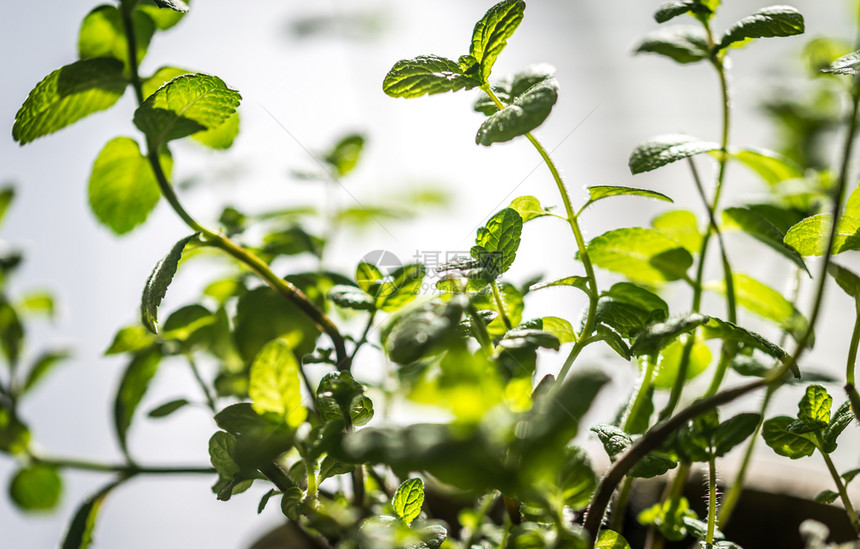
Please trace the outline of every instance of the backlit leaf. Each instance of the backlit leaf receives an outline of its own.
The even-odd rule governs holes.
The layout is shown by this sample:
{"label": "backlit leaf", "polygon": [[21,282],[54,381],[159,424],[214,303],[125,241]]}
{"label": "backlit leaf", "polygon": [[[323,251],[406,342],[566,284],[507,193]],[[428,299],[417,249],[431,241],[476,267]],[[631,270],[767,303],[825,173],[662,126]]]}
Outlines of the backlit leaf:
{"label": "backlit leaf", "polygon": [[476,244],[471,250],[472,257],[480,262],[485,272],[484,280],[488,283],[507,271],[513,262],[520,243],[523,221],[519,214],[511,208],[505,208],[495,214],[487,221],[486,225],[477,229]]}
{"label": "backlit leaf", "polygon": [[837,447],[837,439],[845,429],[856,418],[852,410],[850,402],[846,401],[833,414],[828,425],[824,431],[822,436],[823,444],[823,450],[828,453],[834,452]]}
{"label": "backlit leaf", "polygon": [[635,148],[629,158],[629,168],[633,174],[647,172],[676,161],[685,159],[703,153],[715,151],[721,149],[717,143],[700,141],[692,137],[678,134],[657,136]]}
{"label": "backlit leaf", "polygon": [[752,210],[744,207],[730,207],[722,211],[724,229],[736,227],[791,261],[811,276],[802,258],[795,249],[789,246],[783,241],[784,235],[766,219],[762,217]]}
{"label": "backlit leaf", "polygon": [[[784,242],[796,250],[802,256],[820,256],[825,253],[829,236],[832,226],[832,216],[828,214],[817,214],[803,220],[791,227],[785,236]],[[841,216],[839,220],[832,250],[833,255],[846,251],[860,249],[860,237],[857,233],[860,229],[860,218]]]}
{"label": "backlit leaf", "polygon": [[772,6],[764,8],[749,16],[742,19],[729,28],[723,35],[718,44],[716,49],[723,49],[735,43],[750,39],[768,37],[780,37],[796,35],[804,33],[804,18],[795,8],[788,6]]}
{"label": "backlit leaf", "polygon": [[627,276],[631,281],[652,284],[681,279],[694,261],[690,253],[659,231],[643,228],[623,228],[607,232],[588,243],[588,252],[594,265]]}
{"label": "backlit leaf", "polygon": [[[136,10],[144,13],[152,19],[157,29],[162,30],[166,30],[174,26],[181,21],[186,12],[184,11],[175,11],[160,4],[161,0],[135,0]],[[184,3],[187,7],[191,0],[186,0],[183,2],[175,2],[177,6]]]}
{"label": "backlit leaf", "polygon": [[260,415],[270,411],[283,417],[288,425],[295,428],[302,424],[307,416],[307,409],[303,406],[300,387],[299,366],[294,354],[286,339],[278,338],[268,343],[260,350],[251,367],[248,393],[254,410]]}
{"label": "backlit leaf", "polygon": [[[773,321],[782,328],[790,332],[795,338],[800,338],[807,328],[808,323],[802,314],[779,292],[761,282],[741,273],[733,273],[733,279],[736,303],[749,311],[766,319]],[[706,284],[707,288],[716,290],[725,295],[725,284],[722,280],[718,282]]]}
{"label": "backlit leaf", "polygon": [[508,207],[518,212],[524,222],[526,222],[539,217],[550,215],[550,212],[543,208],[537,198],[533,196],[523,196],[514,199]]}
{"label": "backlit leaf", "polygon": [[756,173],[769,185],[775,185],[784,181],[802,178],[804,174],[800,166],[789,159],[772,151],[757,149],[732,149],[729,153],[730,157],[740,162]]}
{"label": "backlit leaf", "polygon": [[104,353],[105,356],[138,351],[147,348],[156,342],[156,338],[143,326],[133,325],[121,329],[116,333],[110,346]]}
{"label": "backlit leaf", "polygon": [[407,524],[411,523],[420,514],[424,499],[424,488],[423,481],[419,478],[413,478],[405,481],[399,486],[392,499],[392,505],[397,516]]}
{"label": "backlit leaf", "polygon": [[396,311],[414,300],[420,294],[424,277],[427,269],[421,263],[414,263],[399,267],[383,280],[376,293],[376,308],[389,312]]}
{"label": "backlit leaf", "polygon": [[[667,390],[672,389],[679,374],[679,369],[686,342],[679,338],[669,344],[660,351],[657,373],[652,381],[656,388]],[[686,371],[685,380],[693,379],[706,370],[712,359],[712,353],[706,344],[697,337],[694,343],[689,357]]]}
{"label": "backlit leaf", "polygon": [[813,435],[808,433],[802,434],[794,433],[788,430],[788,426],[796,420],[787,416],[778,416],[764,422],[762,430],[762,435],[765,441],[777,454],[794,459],[812,455],[816,447]]}
{"label": "backlit leaf", "polygon": [[568,286],[576,288],[588,293],[588,278],[584,276],[571,276],[553,281],[540,283],[532,285],[529,289],[530,292],[546,288],[555,287]]}
{"label": "backlit leaf", "polygon": [[194,74],[192,71],[170,66],[165,66],[160,68],[151,76],[143,80],[141,86],[144,99],[148,98],[158,90],[163,85],[177,77],[188,74]]}
{"label": "backlit leaf", "polygon": [[675,241],[693,255],[700,252],[702,237],[698,227],[698,223],[695,214],[687,210],[671,210],[654,218],[651,222],[652,227]]}
{"label": "backlit leaf", "polygon": [[[93,9],[84,19],[81,26],[78,41],[78,51],[81,59],[96,58],[113,58],[123,62],[125,68],[129,67],[128,43],[119,9],[110,5],[102,5]],[[138,63],[144,58],[151,39],[155,31],[155,26],[151,18],[142,12],[134,11],[132,15],[132,21],[136,43],[136,59]]]}
{"label": "backlit leaf", "polygon": [[240,121],[238,111],[235,111],[224,122],[217,126],[208,130],[199,132],[192,135],[192,139],[212,149],[219,150],[226,150],[232,146],[240,130]]}
{"label": "backlit leaf", "polygon": [[670,202],[674,202],[671,198],[661,193],[652,190],[620,186],[592,186],[586,188],[589,192],[589,199],[586,206],[605,198],[622,195],[629,196],[640,196]]}
{"label": "backlit leaf", "polygon": [[478,80],[462,74],[460,66],[454,61],[432,55],[417,57],[413,59],[398,61],[387,74],[383,82],[383,90],[388,96],[410,98],[417,97],[427,94],[435,94],[464,89],[471,89],[481,84]]}
{"label": "backlit leaf", "polygon": [[818,428],[823,429],[830,423],[830,410],[832,403],[832,398],[824,387],[820,385],[814,384],[807,387],[804,395],[798,404],[798,419],[805,422],[815,424]]}
{"label": "backlit leaf", "polygon": [[558,97],[559,86],[557,80],[553,77],[548,77],[524,91],[521,95],[513,96],[510,103],[503,109],[494,113],[483,122],[476,135],[476,143],[487,146],[499,142],[505,142],[529,132],[540,126],[549,115]]}
{"label": "backlit leaf", "polygon": [[474,27],[469,54],[479,63],[479,76],[481,84],[487,83],[495,61],[522,20],[525,8],[525,2],[521,0],[504,0],[488,10],[481,20]]}
{"label": "backlit leaf", "polygon": [[603,529],[600,532],[594,545],[594,549],[630,549],[630,546],[624,537],[620,534],[612,530]]}
{"label": "backlit leaf", "polygon": [[157,263],[149,277],[143,291],[141,302],[141,318],[143,325],[153,333],[157,333],[157,311],[176,272],[184,249],[189,242],[197,237],[196,233],[177,242],[166,256]]}
{"label": "backlit leaf", "polygon": [[340,139],[329,152],[328,151],[322,159],[333,168],[336,176],[341,177],[345,176],[353,170],[359,161],[364,145],[365,139],[363,135],[359,134],[350,134]]}

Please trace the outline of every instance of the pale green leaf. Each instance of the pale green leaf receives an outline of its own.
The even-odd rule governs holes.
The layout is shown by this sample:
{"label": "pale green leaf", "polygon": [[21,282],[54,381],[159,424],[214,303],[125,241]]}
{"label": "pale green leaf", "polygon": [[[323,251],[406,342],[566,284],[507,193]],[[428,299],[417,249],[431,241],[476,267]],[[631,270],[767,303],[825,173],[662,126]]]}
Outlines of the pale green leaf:
{"label": "pale green leaf", "polygon": [[709,54],[707,40],[701,29],[694,27],[677,25],[659,29],[649,32],[634,49],[634,53],[653,53],[668,57],[679,63],[685,64],[697,62],[707,58]]}
{"label": "pale green leaf", "polygon": [[36,463],[19,469],[12,478],[9,487],[9,496],[13,503],[21,510],[27,512],[49,511],[55,508],[59,502],[63,486],[62,479],[55,467]]}
{"label": "pale green leaf", "polygon": [[784,181],[803,178],[803,169],[791,160],[775,152],[761,149],[731,149],[729,157],[740,162],[760,176],[768,185],[775,185]]}
{"label": "pale green leaf", "polygon": [[265,345],[256,357],[251,367],[248,393],[255,411],[259,414],[273,412],[283,417],[288,425],[294,428],[302,424],[307,416],[307,409],[303,406],[300,388],[299,365],[286,338],[278,338]]}
{"label": "pale green leaf", "polygon": [[392,499],[392,505],[397,516],[407,524],[411,523],[420,514],[424,499],[424,488],[423,481],[419,478],[413,478],[405,481],[399,486]]}
{"label": "pale green leaf", "polygon": [[575,342],[577,338],[576,334],[570,322],[561,318],[553,316],[546,316],[541,318],[541,329],[555,336],[561,344],[572,342]]}
{"label": "pale green leaf", "polygon": [[549,211],[542,207],[538,199],[533,196],[523,196],[514,199],[508,207],[519,213],[523,221],[526,222],[536,218],[551,215]]}
{"label": "pale green leaf", "polygon": [[474,26],[470,50],[470,54],[477,62],[479,66],[479,76],[481,84],[488,82],[494,64],[498,56],[506,45],[508,40],[522,21],[525,8],[525,2],[521,0],[503,0],[488,10],[481,20]]}
{"label": "pale green leaf", "polygon": [[695,214],[687,210],[671,210],[654,218],[651,222],[652,227],[672,239],[692,254],[699,254],[701,247],[702,236],[699,231],[698,224]]}
{"label": "pale green leaf", "polygon": [[0,224],[4,220],[9,207],[15,195],[15,188],[11,186],[7,186],[0,189]]}
{"label": "pale green leaf", "polygon": [[383,82],[383,92],[392,97],[412,98],[428,94],[435,94],[464,89],[471,89],[481,84],[477,80],[462,74],[460,66],[455,61],[431,55],[417,57],[413,59],[398,61],[387,74]]}
{"label": "pale green leaf", "polygon": [[382,281],[376,293],[375,307],[387,312],[391,312],[399,309],[411,302],[420,294],[426,269],[422,264],[416,263],[402,266],[396,269]]}
{"label": "pale green leaf", "polygon": [[340,139],[329,152],[328,151],[322,159],[332,167],[337,177],[343,177],[352,171],[357,164],[361,156],[365,141],[364,135],[358,134],[350,134]]}
{"label": "pale green leaf", "polygon": [[724,229],[737,228],[775,251],[792,262],[811,276],[800,254],[793,248],[785,244],[783,234],[766,219],[750,208],[742,207],[732,207],[724,209],[722,214]]}
{"label": "pale green leaf", "polygon": [[[788,331],[796,338],[800,337],[805,331],[808,325],[807,321],[791,302],[786,299],[781,293],[761,282],[741,273],[734,273],[733,278],[735,296],[737,304],[755,314],[774,322],[782,328]],[[725,282],[721,279],[719,282],[706,284],[706,287],[725,294]]]}
{"label": "pale green leaf", "polygon": [[749,16],[742,19],[729,28],[723,35],[718,44],[716,49],[723,49],[734,43],[745,41],[749,39],[768,37],[782,37],[800,34],[804,33],[804,18],[795,8],[788,6],[772,6],[764,8]]}
{"label": "pale green leaf", "polygon": [[149,330],[142,326],[136,325],[122,328],[116,333],[112,342],[108,349],[104,353],[105,356],[138,351],[147,348],[156,342],[156,339]]}
{"label": "pale green leaf", "polygon": [[594,549],[630,549],[630,545],[622,535],[612,530],[602,529],[594,545]]}
{"label": "pale green leaf", "polygon": [[[802,256],[820,256],[825,253],[832,225],[832,216],[828,214],[818,214],[804,219],[791,227],[785,236],[784,242],[796,250]],[[860,229],[860,218],[841,216],[838,222],[832,250],[833,255],[846,251],[860,249],[860,237],[857,233]]]}
{"label": "pale green leaf", "polygon": [[[666,390],[672,389],[678,376],[686,342],[680,338],[673,341],[661,350],[658,360],[657,372],[653,380],[654,388]],[[688,359],[685,380],[690,380],[696,377],[706,370],[712,359],[712,354],[709,347],[697,336]]]}
{"label": "pale green leaf", "polygon": [[599,200],[613,196],[640,196],[665,201],[672,203],[674,201],[665,194],[646,189],[621,186],[592,186],[587,188],[589,195],[589,200],[583,208],[598,201]]}
{"label": "pale green leaf", "polygon": [[786,416],[778,416],[764,422],[762,429],[762,435],[766,443],[778,454],[792,459],[796,459],[812,455],[816,447],[813,434],[808,433],[800,434],[794,433],[788,430],[788,426],[795,421],[793,418]]}
{"label": "pale green leaf", "polygon": [[[124,63],[124,67],[129,68],[129,48],[120,10],[110,5],[102,5],[93,9],[84,19],[80,29],[78,41],[78,50],[80,59],[97,58],[114,58]],[[136,59],[138,63],[145,57],[150,41],[155,31],[155,26],[152,19],[143,12],[135,11],[132,16],[132,21],[136,43]]]}
{"label": "pale green leaf", "polygon": [[513,97],[509,105],[491,115],[483,122],[476,135],[476,143],[487,146],[499,142],[506,142],[518,136],[524,135],[541,125],[548,116],[557,100],[559,88],[558,81],[553,77],[549,77],[531,86],[521,94]]}
{"label": "pale green leaf", "polygon": [[59,130],[91,114],[108,108],[115,104],[123,94],[128,83],[123,71],[123,64],[115,59],[103,58],[81,60],[56,70],[36,85],[17,113],[12,132],[14,139],[22,145]]}
{"label": "pale green leaf", "polygon": [[224,150],[230,148],[238,135],[240,128],[240,121],[238,111],[232,114],[221,124],[211,129],[193,134],[191,138],[210,148],[218,150]]}
{"label": "pale green leaf", "polygon": [[[162,30],[167,30],[174,26],[182,20],[185,14],[183,11],[176,11],[162,7],[158,4],[156,0],[135,0],[136,7],[136,11],[144,13],[152,19],[157,29]],[[185,0],[184,4],[189,4],[191,0]]]}
{"label": "pale green leaf", "polygon": [[700,141],[692,137],[678,134],[679,135],[666,135],[658,136],[636,147],[631,154],[628,162],[630,170],[634,174],[650,171],[665,165],[703,153],[719,150],[720,146],[716,143]]}
{"label": "pale green leaf", "polygon": [[380,270],[376,265],[362,261],[357,265],[355,277],[356,282],[361,289],[367,293],[371,293],[371,289],[375,283],[380,281],[384,278]]}
{"label": "pale green leaf", "polygon": [[687,269],[693,264],[692,256],[673,240],[656,230],[641,228],[624,228],[610,231],[592,240],[588,245],[588,252],[593,265],[627,276],[630,280],[647,284],[654,284],[684,278]]}
{"label": "pale green leaf", "polygon": [[229,89],[222,80],[214,76],[199,74],[189,74],[175,78],[152,94],[134,113],[134,123],[147,137],[155,147],[159,147],[166,142],[220,126],[235,112],[241,99],[240,94],[234,90]]}
{"label": "pale green leaf", "polygon": [[[160,199],[161,192],[153,170],[147,158],[142,154],[136,141],[127,137],[118,137],[108,142],[99,154],[93,165],[88,188],[90,207],[100,222],[119,235],[126,234],[145,221]],[[165,152],[160,157],[162,168],[168,178],[172,168],[172,160],[169,154]]]}
{"label": "pale green leaf", "polygon": [[167,255],[156,264],[145,285],[141,300],[141,320],[145,327],[153,333],[157,333],[157,316],[158,308],[166,293],[167,289],[172,281],[175,274],[184,249],[188,243],[198,237],[196,233],[182,239],[175,244]]}

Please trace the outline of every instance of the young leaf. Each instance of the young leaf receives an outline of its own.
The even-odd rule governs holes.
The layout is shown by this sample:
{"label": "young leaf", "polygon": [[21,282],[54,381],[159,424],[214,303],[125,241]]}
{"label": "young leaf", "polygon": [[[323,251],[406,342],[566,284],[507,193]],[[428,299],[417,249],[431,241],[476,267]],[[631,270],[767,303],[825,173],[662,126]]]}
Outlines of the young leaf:
{"label": "young leaf", "polygon": [[417,97],[427,94],[435,94],[464,89],[472,89],[481,83],[469,76],[463,75],[460,66],[457,62],[444,58],[431,55],[417,57],[413,59],[398,61],[386,75],[383,82],[383,90],[388,96],[410,98]]}
{"label": "young leaf", "polygon": [[[682,338],[678,338],[662,349],[660,354],[657,373],[653,380],[654,388],[667,390],[672,389],[679,374],[679,370],[686,343]],[[706,370],[712,359],[711,351],[706,344],[697,337],[688,359],[685,380],[693,379]]]}
{"label": "young leaf", "polygon": [[782,37],[802,34],[804,30],[804,18],[796,9],[789,6],[772,6],[764,8],[753,14],[740,20],[726,31],[715,48],[721,50],[735,43],[757,38],[770,37]]}
{"label": "young leaf", "polygon": [[146,100],[134,113],[134,124],[143,132],[154,147],[158,148],[166,142],[220,126],[235,112],[241,99],[241,94],[228,88],[221,79],[214,76],[199,74],[190,74],[177,77],[163,86]]}
{"label": "young leaf", "polygon": [[143,291],[141,303],[141,318],[143,325],[153,333],[157,333],[157,310],[177,270],[178,264],[184,249],[189,242],[197,237],[197,232],[177,242],[166,256],[157,263],[149,277]]}
{"label": "young leaf", "polygon": [[636,47],[633,53],[653,53],[668,57],[679,63],[684,64],[694,63],[709,57],[707,40],[700,28],[680,25],[659,29],[648,33]]}
{"label": "young leaf", "polygon": [[680,247],[677,243],[656,230],[641,228],[623,228],[607,232],[588,243],[588,253],[594,265],[627,276],[630,280],[647,284],[657,284],[663,282],[677,280],[684,277],[687,269],[692,265],[693,259],[689,252]]}
{"label": "young leaf", "polygon": [[9,496],[16,506],[23,511],[49,511],[55,508],[59,502],[62,491],[62,480],[56,468],[48,465],[32,464],[18,470],[12,478],[9,487]]}
{"label": "young leaf", "polygon": [[[88,186],[90,208],[100,221],[118,235],[126,234],[145,221],[160,199],[161,193],[155,176],[147,158],[142,154],[136,141],[127,137],[118,137],[108,142],[99,154],[94,163]],[[171,156],[165,151],[160,157],[165,174],[169,177],[172,166]]]}
{"label": "young leaf", "polygon": [[798,404],[798,419],[804,422],[814,424],[820,429],[826,428],[830,422],[830,410],[832,403],[832,398],[824,387],[820,385],[815,384],[807,387],[804,395]]}
{"label": "young leaf", "polygon": [[327,373],[321,380],[316,392],[316,405],[322,420],[327,422],[343,420],[348,416],[353,425],[359,426],[367,423],[374,416],[372,401],[364,395],[365,389],[360,383],[356,382],[349,372],[341,371]]}
{"label": "young leaf", "polygon": [[558,81],[553,77],[548,77],[529,88],[520,95],[514,96],[510,104],[503,109],[492,114],[483,122],[476,135],[476,144],[488,146],[494,143],[508,141],[518,136],[524,135],[541,125],[548,116],[557,100],[559,88]]}
{"label": "young leaf", "polygon": [[[518,97],[537,84],[555,76],[556,69],[551,65],[544,63],[528,66],[522,71],[495,81],[491,89],[504,105],[510,104],[514,98]],[[473,107],[475,111],[489,116],[499,111],[494,101],[487,94],[482,94],[477,100]]]}
{"label": "young leaf", "polygon": [[838,493],[831,490],[824,490],[815,496],[814,501],[820,503],[828,504],[833,502],[839,497]]}
{"label": "young leaf", "polygon": [[802,434],[794,433],[788,430],[788,426],[796,420],[787,416],[778,416],[764,422],[762,430],[762,435],[766,443],[778,454],[792,459],[796,459],[812,455],[816,447],[813,435],[808,433]]}
{"label": "young leaf", "polygon": [[392,500],[392,505],[398,518],[409,524],[420,514],[424,499],[424,488],[423,481],[419,478],[413,478],[405,481],[399,486]]}
{"label": "young leaf", "polygon": [[822,69],[822,73],[850,75],[857,75],[860,70],[860,50],[843,56],[832,62],[828,68]]}
{"label": "young leaf", "polygon": [[473,30],[472,40],[469,53],[477,62],[479,66],[479,84],[487,83],[493,66],[498,56],[507,44],[507,39],[510,38],[522,20],[525,8],[525,2],[521,0],[503,0],[488,10],[481,20],[477,22]]}
{"label": "young leaf", "polygon": [[143,80],[141,84],[142,92],[144,99],[148,98],[158,90],[162,86],[177,77],[194,73],[192,71],[170,66],[163,66],[156,71],[152,76]]}
{"label": "young leaf", "polygon": [[612,530],[602,529],[594,545],[594,549],[630,549],[630,545],[622,535]]}
{"label": "young leaf", "polygon": [[[750,277],[740,273],[734,273],[733,278],[736,302],[749,311],[774,322],[782,328],[790,332],[796,339],[802,336],[808,325],[803,315],[780,293],[768,286]],[[725,294],[725,284],[722,280],[716,283],[710,283],[705,286]]]}
{"label": "young leaf", "polygon": [[158,7],[170,9],[182,13],[186,12],[190,9],[187,4],[181,0],[153,0]]}
{"label": "young leaf", "polygon": [[[820,256],[825,253],[832,225],[832,216],[828,214],[818,214],[806,218],[791,227],[784,237],[784,243],[796,250],[802,256]],[[860,218],[843,216],[839,220],[831,253],[836,254],[846,251],[860,249],[860,239],[857,235],[860,230]]]}
{"label": "young leaf", "polygon": [[720,150],[718,143],[700,141],[692,137],[678,134],[680,135],[666,135],[658,136],[636,147],[631,154],[628,162],[631,173],[637,174],[653,170],[670,163],[700,154]]}
{"label": "young leaf", "polygon": [[583,209],[599,200],[613,196],[625,195],[626,196],[641,196],[669,202],[672,203],[672,199],[666,195],[652,190],[620,186],[592,186],[586,188],[589,192],[589,200],[583,207]]}
{"label": "young leaf", "polygon": [[100,508],[104,500],[109,493],[119,482],[116,482],[109,485],[85,501],[77,510],[70,524],[63,541],[61,549],[88,549],[91,545],[93,541],[93,533]]}
{"label": "young leaf", "polygon": [[302,424],[307,416],[307,410],[302,404],[298,363],[286,338],[278,338],[268,343],[262,348],[251,366],[248,392],[254,410],[259,414],[272,412],[284,418],[288,425],[295,428]]}
{"label": "young leaf", "polygon": [[576,334],[570,322],[561,318],[552,316],[546,316],[541,318],[541,329],[555,336],[561,344],[572,342],[575,342],[577,338]]}
{"label": "young leaf", "polygon": [[784,181],[803,178],[803,169],[791,160],[775,152],[759,149],[748,149],[733,149],[729,151],[730,158],[737,160],[756,173],[769,185],[775,185]]}
{"label": "young leaf", "polygon": [[515,210],[521,217],[524,223],[536,218],[550,215],[550,213],[547,209],[543,208],[537,198],[533,196],[523,196],[514,199],[509,206],[509,208]]}
{"label": "young leaf", "polygon": [[[78,41],[78,50],[80,59],[97,58],[113,58],[121,61],[127,69],[129,65],[129,49],[120,11],[116,7],[109,5],[102,5],[93,9],[84,19],[81,26]],[[151,39],[155,31],[155,26],[152,19],[144,13],[139,11],[134,11],[132,15],[132,22],[136,43],[136,58],[139,63],[144,58]]]}
{"label": "young leaf", "polygon": [[22,106],[17,113],[12,133],[15,140],[22,145],[59,130],[91,114],[108,108],[117,102],[124,92],[128,82],[123,72],[123,64],[115,59],[103,58],[81,60],[56,70],[43,79],[30,93]]}
{"label": "young leaf", "polygon": [[567,286],[577,288],[587,293],[589,292],[588,287],[588,278],[584,276],[570,276],[558,280],[530,285],[529,291],[531,292],[545,288]]}
{"label": "young leaf", "polygon": [[855,416],[850,404],[850,402],[844,402],[837,410],[831,418],[829,423],[825,429],[822,436],[823,444],[823,450],[827,453],[831,453],[835,451],[837,447],[837,439],[848,425],[854,420]]}
{"label": "young leaf", "polygon": [[150,349],[134,356],[124,371],[114,402],[114,426],[120,445],[125,453],[127,453],[127,432],[131,425],[134,414],[137,408],[148,389],[150,383],[157,371],[162,355],[157,349]]}
{"label": "young leaf", "polygon": [[476,239],[476,246],[472,247],[470,252],[473,258],[479,261],[485,272],[484,280],[489,283],[508,270],[515,258],[520,243],[523,221],[519,214],[511,208],[505,208],[494,215],[489,219],[485,226],[478,229]]}
{"label": "young leaf", "polygon": [[687,210],[672,210],[655,217],[651,222],[651,226],[655,229],[664,234],[676,242],[693,255],[700,252],[702,237],[698,227],[698,223],[695,214]]}
{"label": "young leaf", "polygon": [[161,418],[169,416],[178,410],[190,404],[190,403],[187,399],[181,398],[183,399],[178,399],[167,402],[151,410],[147,415],[151,418]]}
{"label": "young leaf", "polygon": [[664,23],[680,15],[687,13],[692,13],[711,14],[712,12],[709,8],[701,3],[697,0],[678,0],[664,3],[660,7],[654,14],[655,20],[659,23]]}
{"label": "young leaf", "polygon": [[741,207],[731,207],[723,210],[722,215],[725,228],[736,227],[769,247],[792,262],[811,276],[802,258],[795,249],[785,244],[783,234],[767,220],[749,208]]}

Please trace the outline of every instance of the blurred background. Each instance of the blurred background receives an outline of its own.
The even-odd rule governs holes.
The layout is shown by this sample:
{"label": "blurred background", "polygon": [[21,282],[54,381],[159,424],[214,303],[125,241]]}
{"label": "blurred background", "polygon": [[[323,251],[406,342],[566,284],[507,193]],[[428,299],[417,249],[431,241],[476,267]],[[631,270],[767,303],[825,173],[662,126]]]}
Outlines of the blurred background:
{"label": "blurred background", "polygon": [[[467,52],[472,27],[492,3],[478,0],[334,1],[303,2],[196,0],[189,15],[175,28],[154,38],[142,67],[144,74],[168,64],[216,75],[242,93],[242,131],[232,150],[217,153],[186,141],[174,145],[174,177],[187,210],[211,227],[227,203],[252,211],[278,206],[390,204],[411,189],[430,188],[450,194],[449,205],[429,209],[415,220],[379,219],[363,230],[337,235],[325,260],[348,273],[368,251],[389,250],[404,262],[469,249],[477,227],[518,195],[534,195],[545,205],[560,205],[552,178],[533,149],[521,140],[486,148],[473,144],[482,117],[470,109],[478,91],[407,100],[389,98],[380,91],[384,75],[396,60],[432,53],[452,58]],[[131,123],[134,99],[128,92],[116,107],[21,149],[10,137],[13,117],[32,87],[54,69],[74,61],[79,22],[96,4],[88,0],[67,0],[51,3],[9,2],[0,21],[0,74],[4,74],[0,105],[0,182],[15,184],[18,193],[2,230],[5,243],[24,252],[26,261],[11,284],[12,293],[44,288],[54,292],[60,305],[56,321],[31,324],[28,353],[48,345],[72,347],[74,355],[25,403],[21,411],[47,454],[116,462],[122,457],[112,438],[110,412],[124,359],[101,357],[117,328],[136,321],[141,289],[154,263],[188,231],[163,201],[145,225],[120,239],[98,224],[88,209],[86,187],[93,160],[106,141],[118,135],[138,135]],[[562,170],[575,204],[582,204],[589,185],[624,185],[650,188],[672,196],[677,206],[702,211],[685,166],[672,166],[634,178],[626,166],[631,149],[654,134],[685,133],[707,140],[719,140],[719,94],[714,70],[704,64],[682,67],[662,57],[630,54],[638,39],[658,26],[651,18],[660,1],[620,0],[614,2],[531,0],[524,21],[493,69],[497,77],[540,61],[555,65],[562,92],[551,118],[536,132]],[[96,529],[97,548],[244,547],[282,519],[276,504],[257,517],[256,507],[264,488],[255,488],[223,504],[209,491],[215,477],[139,477],[109,496]],[[779,135],[759,107],[766,98],[800,92],[808,80],[799,54],[812,36],[853,37],[857,10],[845,0],[791,2],[806,16],[805,36],[761,41],[732,53],[733,144],[776,148]],[[131,435],[131,446],[141,463],[208,465],[207,440],[216,427],[204,409],[189,409],[160,423],[139,418]],[[68,471],[61,507],[50,515],[22,515],[0,496],[0,545],[14,549],[56,547],[77,504],[108,480],[100,474]],[[539,273],[550,279],[581,273],[567,227],[549,217],[529,223],[509,278],[519,284]],[[313,157],[350,131],[367,135],[364,159],[344,186],[330,190],[291,178],[291,171],[316,169]],[[833,286],[827,296],[816,347],[804,363],[821,370],[840,373],[851,331],[851,308]],[[643,225],[667,207],[662,203],[626,198],[596,205],[582,218],[588,239],[615,227]],[[740,235],[727,241],[737,268],[782,290],[790,286],[788,263]],[[554,314],[575,321],[583,304],[576,292],[550,291],[529,297],[525,318]],[[195,390],[186,368],[162,367],[140,410]],[[772,451],[761,444],[751,478],[764,483],[770,475],[790,474],[796,489],[810,496],[830,486],[797,474],[790,463],[768,464]],[[213,277],[181,271],[163,306],[169,311],[193,299]],[[732,203],[764,191],[762,182],[742,167],[731,166],[723,196]],[[634,383],[634,367],[597,351],[586,358],[617,374],[611,391],[616,401]],[[770,2],[726,0],[714,24],[721,30]],[[663,294],[677,314],[690,302],[687,288],[669,285]],[[857,466],[857,444],[834,455],[840,470]],[[795,406],[800,389],[784,389],[772,410]],[[775,338],[774,328],[746,315],[741,322]],[[546,372],[559,369],[562,355],[547,354],[541,366]],[[0,458],[0,485],[13,474],[14,463]],[[723,311],[717,296],[705,302],[705,311]],[[806,313],[807,293],[801,293],[800,308]],[[756,408],[755,399],[738,407]]]}

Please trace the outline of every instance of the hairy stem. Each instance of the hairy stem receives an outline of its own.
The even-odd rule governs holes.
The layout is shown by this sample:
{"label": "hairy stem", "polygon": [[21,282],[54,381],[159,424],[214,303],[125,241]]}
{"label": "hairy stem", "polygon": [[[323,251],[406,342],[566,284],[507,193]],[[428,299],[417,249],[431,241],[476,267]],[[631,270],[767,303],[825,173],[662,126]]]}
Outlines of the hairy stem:
{"label": "hairy stem", "polygon": [[835,483],[841,500],[848,516],[851,524],[859,538],[860,536],[860,520],[847,492],[846,487],[841,478],[829,454],[821,450],[824,444],[820,433],[816,433],[818,444],[818,448]]}
{"label": "hairy stem", "polygon": [[708,515],[706,541],[709,545],[713,544],[716,520],[717,496],[717,490],[716,483],[717,483],[715,457],[712,453],[709,458],[709,476],[708,487],[709,491],[708,500]]}
{"label": "hairy stem", "polygon": [[625,432],[630,433],[634,425],[634,421],[641,412],[652,384],[652,380],[656,365],[656,355],[652,355],[647,358],[646,365],[641,377],[641,380],[634,399],[628,409],[625,418],[623,428]]}
{"label": "hairy stem", "polygon": [[490,285],[495,303],[497,309],[505,327],[508,331],[512,329],[512,325],[510,320],[505,310],[504,302],[503,301],[497,284],[494,280]]}

